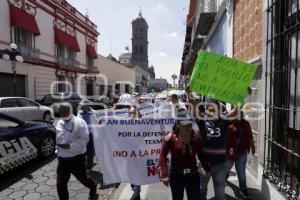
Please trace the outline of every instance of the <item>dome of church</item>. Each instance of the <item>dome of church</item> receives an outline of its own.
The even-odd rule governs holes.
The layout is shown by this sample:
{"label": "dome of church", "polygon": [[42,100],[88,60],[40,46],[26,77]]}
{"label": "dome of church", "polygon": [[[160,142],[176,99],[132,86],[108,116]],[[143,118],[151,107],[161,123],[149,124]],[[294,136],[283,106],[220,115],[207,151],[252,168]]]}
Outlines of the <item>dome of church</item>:
{"label": "dome of church", "polygon": [[127,46],[126,45],[124,52],[119,56],[119,60],[121,64],[130,64],[131,62],[132,53],[129,51],[129,47]]}

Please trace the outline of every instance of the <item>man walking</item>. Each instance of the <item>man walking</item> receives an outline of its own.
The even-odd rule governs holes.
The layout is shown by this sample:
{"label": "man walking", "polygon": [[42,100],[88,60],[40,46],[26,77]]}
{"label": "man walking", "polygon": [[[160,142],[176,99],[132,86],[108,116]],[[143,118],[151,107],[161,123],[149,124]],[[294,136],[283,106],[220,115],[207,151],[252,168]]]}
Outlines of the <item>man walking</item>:
{"label": "man walking", "polygon": [[87,143],[86,158],[86,168],[89,173],[92,168],[93,168],[94,163],[93,163],[95,155],[94,143],[93,138],[92,128],[91,128],[93,121],[92,111],[89,105],[90,102],[88,101],[83,101],[79,104],[81,105],[81,109],[78,114],[77,116],[85,121],[88,126],[89,134],[89,142]]}
{"label": "man walking", "polygon": [[59,108],[60,117],[62,117],[62,119],[58,121],[56,129],[57,129],[57,136],[56,140],[57,148],[58,161],[57,172],[57,189],[58,195],[60,200],[69,200],[69,195],[67,185],[72,173],[82,184],[90,189],[89,198],[91,200],[97,199],[96,190],[97,186],[95,182],[87,177],[86,168],[86,160],[85,155],[87,142],[89,141],[89,136],[88,129],[87,125],[84,120],[74,116],[73,117],[71,104],[66,103],[62,103]]}

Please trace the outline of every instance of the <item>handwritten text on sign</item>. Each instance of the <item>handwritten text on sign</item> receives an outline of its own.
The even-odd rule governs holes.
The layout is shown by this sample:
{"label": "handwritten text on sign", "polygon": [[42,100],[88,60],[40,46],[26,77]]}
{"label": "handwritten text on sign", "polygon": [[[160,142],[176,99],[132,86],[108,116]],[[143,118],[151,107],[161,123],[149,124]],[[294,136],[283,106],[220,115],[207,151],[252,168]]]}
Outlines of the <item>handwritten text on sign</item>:
{"label": "handwritten text on sign", "polygon": [[216,54],[208,51],[201,50],[198,55],[197,61],[196,61],[191,78],[190,85],[191,90],[199,93],[202,95],[212,97],[219,100],[236,105],[241,104],[245,101],[244,100],[247,95],[247,89],[256,71],[256,65],[250,64],[221,55]]}

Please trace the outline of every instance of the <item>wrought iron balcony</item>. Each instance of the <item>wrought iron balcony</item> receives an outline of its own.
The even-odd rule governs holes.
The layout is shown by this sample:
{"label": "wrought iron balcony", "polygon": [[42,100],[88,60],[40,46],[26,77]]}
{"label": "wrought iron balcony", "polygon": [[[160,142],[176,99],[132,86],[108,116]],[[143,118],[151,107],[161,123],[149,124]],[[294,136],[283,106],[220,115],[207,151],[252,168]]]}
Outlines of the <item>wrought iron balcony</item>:
{"label": "wrought iron balcony", "polygon": [[98,73],[98,71],[97,67],[93,65],[89,65],[88,68],[88,72],[91,73]]}
{"label": "wrought iron balcony", "polygon": [[31,47],[27,47],[27,46],[21,44],[17,44],[18,46],[18,52],[19,50],[23,58],[33,60],[39,60],[40,58],[40,49],[32,49]]}
{"label": "wrought iron balcony", "polygon": [[59,66],[67,68],[79,68],[80,66],[80,65],[79,61],[72,59],[70,59],[62,57],[57,57],[57,62]]}

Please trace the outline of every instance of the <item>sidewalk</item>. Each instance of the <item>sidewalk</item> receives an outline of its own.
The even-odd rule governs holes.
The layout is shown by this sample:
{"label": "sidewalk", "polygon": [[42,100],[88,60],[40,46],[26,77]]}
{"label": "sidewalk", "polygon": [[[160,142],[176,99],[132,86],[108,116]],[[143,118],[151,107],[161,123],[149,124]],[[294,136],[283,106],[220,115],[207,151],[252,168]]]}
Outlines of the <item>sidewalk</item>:
{"label": "sidewalk", "polygon": [[[160,183],[155,184],[142,186],[141,199],[144,200],[158,200],[156,199],[165,200],[170,200],[172,199],[170,189],[161,183]],[[229,179],[229,183],[226,187],[225,189],[226,193],[226,199],[228,200],[232,200],[241,199],[240,195],[239,197],[238,181],[236,174],[235,176],[230,176]],[[121,184],[118,189],[115,193],[113,197],[113,200],[129,200],[132,194],[131,187],[130,189],[130,184]],[[252,176],[251,175],[247,175],[247,182],[249,190],[249,194],[251,195],[251,199],[262,200],[264,199],[263,196],[259,190]],[[214,195],[212,180],[210,180],[208,188],[208,193],[207,198],[210,200]],[[184,200],[188,199],[185,196]]]}

